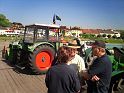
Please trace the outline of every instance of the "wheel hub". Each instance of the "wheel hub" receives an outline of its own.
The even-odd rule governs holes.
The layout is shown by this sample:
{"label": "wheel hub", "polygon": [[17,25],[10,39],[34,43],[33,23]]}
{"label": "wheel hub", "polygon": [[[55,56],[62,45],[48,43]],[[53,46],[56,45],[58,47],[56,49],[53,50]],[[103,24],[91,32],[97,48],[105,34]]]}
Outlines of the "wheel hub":
{"label": "wheel hub", "polygon": [[51,56],[47,51],[43,51],[43,52],[38,53],[36,57],[36,65],[39,69],[43,70],[48,69],[51,65]]}
{"label": "wheel hub", "polygon": [[46,59],[44,58],[46,57],[42,57],[42,62],[45,62]]}

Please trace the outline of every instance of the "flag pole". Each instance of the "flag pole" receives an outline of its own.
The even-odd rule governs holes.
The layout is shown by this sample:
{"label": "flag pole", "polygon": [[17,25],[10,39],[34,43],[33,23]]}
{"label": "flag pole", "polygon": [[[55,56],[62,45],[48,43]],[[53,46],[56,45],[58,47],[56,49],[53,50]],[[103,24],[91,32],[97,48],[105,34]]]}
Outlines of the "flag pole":
{"label": "flag pole", "polygon": [[56,15],[54,13],[53,20],[53,24],[56,24]]}

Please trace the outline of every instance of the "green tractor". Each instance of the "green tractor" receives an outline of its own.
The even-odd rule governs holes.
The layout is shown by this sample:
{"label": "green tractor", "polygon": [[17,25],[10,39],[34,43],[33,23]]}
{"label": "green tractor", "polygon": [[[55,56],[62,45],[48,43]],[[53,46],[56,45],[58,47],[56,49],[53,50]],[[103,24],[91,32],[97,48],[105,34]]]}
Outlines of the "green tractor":
{"label": "green tractor", "polygon": [[[117,90],[120,88],[121,89],[120,85],[121,81],[124,81],[124,49],[120,49],[116,47],[113,48],[114,54],[110,53],[109,49],[106,49],[106,52],[110,59],[112,63],[112,73],[110,86],[109,93],[113,93],[111,92]],[[91,62],[95,59],[94,58],[92,55],[92,50],[93,49],[89,48],[85,51],[85,61],[88,67],[93,63]]]}
{"label": "green tractor", "polygon": [[24,36],[23,40],[17,42],[13,42],[9,45],[9,49],[10,50],[6,51],[6,59],[8,59],[11,64],[22,69],[26,67],[28,67],[36,74],[41,74],[46,72],[54,63],[54,59],[56,55],[56,51],[57,51],[59,47],[63,45],[63,43],[61,43],[61,33],[60,26],[53,24],[54,25],[38,24],[32,24],[34,25],[29,25],[25,26]]}

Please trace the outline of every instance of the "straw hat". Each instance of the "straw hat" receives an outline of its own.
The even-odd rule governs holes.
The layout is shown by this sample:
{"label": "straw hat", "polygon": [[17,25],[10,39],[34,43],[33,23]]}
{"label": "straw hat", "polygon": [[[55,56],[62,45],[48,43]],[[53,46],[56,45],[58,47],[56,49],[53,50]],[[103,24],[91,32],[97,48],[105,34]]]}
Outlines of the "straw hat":
{"label": "straw hat", "polygon": [[78,46],[77,41],[75,40],[71,40],[73,41],[69,42],[67,47],[74,48],[80,48],[82,46]]}

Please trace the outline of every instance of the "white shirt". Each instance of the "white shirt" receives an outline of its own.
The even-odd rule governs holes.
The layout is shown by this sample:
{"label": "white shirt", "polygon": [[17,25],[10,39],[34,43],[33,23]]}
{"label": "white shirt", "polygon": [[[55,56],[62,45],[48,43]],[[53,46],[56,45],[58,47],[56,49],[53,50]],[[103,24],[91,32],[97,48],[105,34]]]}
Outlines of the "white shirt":
{"label": "white shirt", "polygon": [[84,70],[86,70],[85,65],[83,58],[78,55],[79,54],[75,54],[75,56],[72,60],[67,63],[68,65],[73,64],[77,64],[79,73]]}

